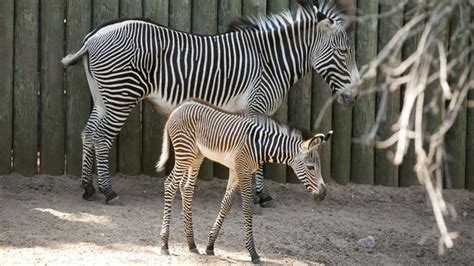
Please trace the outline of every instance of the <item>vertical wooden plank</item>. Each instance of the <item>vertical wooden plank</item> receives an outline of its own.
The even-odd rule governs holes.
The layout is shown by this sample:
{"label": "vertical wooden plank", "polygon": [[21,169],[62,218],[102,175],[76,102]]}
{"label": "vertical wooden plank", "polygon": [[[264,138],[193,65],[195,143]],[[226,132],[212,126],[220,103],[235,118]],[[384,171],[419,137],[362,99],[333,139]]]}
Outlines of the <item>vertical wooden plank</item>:
{"label": "vertical wooden plank", "polygon": [[242,13],[244,16],[255,15],[264,15],[266,14],[267,6],[267,0],[242,0]]}
{"label": "vertical wooden plank", "polygon": [[[311,103],[312,99],[311,94],[311,90],[312,72],[308,73],[293,86],[289,93],[288,98],[288,118],[289,124],[293,125],[298,128],[305,129],[309,129],[311,124]],[[298,183],[300,182],[294,173],[291,167],[287,167],[287,182],[294,183]]]}
{"label": "vertical wooden plank", "polygon": [[[375,184],[390,186],[398,186],[398,166],[394,165],[389,157],[393,150],[393,149],[376,150],[375,167]],[[400,108],[400,89],[393,92],[390,92],[386,103],[385,118],[380,127],[378,137],[383,140],[392,134],[391,127],[396,121],[398,119]],[[391,38],[396,31],[401,28],[403,21],[403,11],[398,11],[388,17],[380,19],[378,31],[378,50],[380,51]],[[386,1],[381,1],[379,7],[379,13],[387,12],[394,9],[398,5],[396,2]],[[377,97],[377,104],[380,104],[380,93]],[[383,79],[382,75],[378,75],[378,79]]]}
{"label": "vertical wooden plank", "polygon": [[[351,148],[352,138],[351,140],[352,132],[352,108],[344,107],[337,103],[333,103],[333,116],[332,124],[334,131],[331,142],[332,149],[331,152],[331,170],[332,178],[337,182],[341,184],[346,184],[350,181],[351,167]],[[356,6],[356,0],[345,0],[341,1],[344,5],[352,8]],[[354,31],[350,34],[353,41],[354,39]]]}
{"label": "vertical wooden plank", "polygon": [[[204,34],[209,35],[217,33],[217,17],[218,5],[217,0],[209,0],[207,1],[194,1],[192,7],[192,32],[198,34]],[[214,175],[213,171],[214,167],[213,163],[206,158],[201,166],[199,174],[199,178],[206,180],[211,180]],[[215,88],[221,90],[226,88]]]}
{"label": "vertical wooden plank", "polygon": [[11,173],[11,152],[12,148],[13,108],[12,104],[13,100],[14,58],[13,56],[14,52],[14,0],[4,0],[0,2],[0,39],[2,40],[0,43],[0,58],[2,58],[2,64],[0,64],[0,73],[2,73],[2,77],[0,80],[0,94],[2,95],[0,98],[0,125],[2,125],[2,130],[0,130],[0,175],[7,175]]}
{"label": "vertical wooden plank", "polygon": [[169,26],[173,29],[186,32],[191,32],[192,24],[191,18],[192,4],[191,0],[174,0],[169,3],[170,16],[169,19]]}
{"label": "vertical wooden plank", "polygon": [[[311,89],[312,79],[312,74],[311,72],[302,77],[290,90],[288,94],[288,123],[296,127],[304,129],[309,129],[311,125],[311,111],[312,93]],[[287,167],[286,178],[287,182],[292,183],[298,183],[300,182],[294,173],[292,167]],[[290,10],[295,10],[300,6],[294,1],[290,1]]]}
{"label": "vertical wooden plank", "polygon": [[234,1],[219,0],[218,3],[218,25],[217,25],[219,33],[223,33],[227,31],[228,26],[231,20],[235,17],[241,16],[242,12],[242,0],[232,0]]}
{"label": "vertical wooden plank", "polygon": [[[155,169],[155,165],[159,158],[161,149],[163,128],[166,121],[166,117],[155,109],[151,102],[146,101],[141,105],[143,106],[142,127],[142,136],[143,140],[142,147],[142,172],[151,176],[164,176],[165,172],[157,173]],[[169,19],[169,0],[144,0],[143,4],[144,6],[144,16],[153,20],[162,25],[167,26]]]}
{"label": "vertical wooden plank", "polygon": [[[467,106],[467,102],[465,99],[460,108],[457,116],[450,130],[447,132],[446,137],[447,165],[447,178],[450,179],[451,186],[447,188],[462,189],[466,188],[465,187],[466,155]],[[458,5],[459,8],[454,9],[453,17],[450,22],[449,29],[450,38],[449,45],[449,49],[450,51],[463,49],[461,47],[467,47],[469,43],[469,36],[465,36],[457,40],[450,39],[456,34],[456,30],[461,27],[462,20],[470,17],[468,10],[461,10],[461,5]],[[463,70],[463,66],[459,66],[452,71],[449,78],[449,82],[454,90],[462,90],[457,85],[459,77]],[[468,63],[465,59],[464,66]]]}
{"label": "vertical wooden plank", "polygon": [[[352,142],[351,159],[351,181],[364,184],[374,184],[374,148],[371,144]],[[377,55],[377,19],[374,18],[357,24],[355,46],[356,44],[356,61],[359,68],[368,63]],[[369,132],[373,127],[375,119],[375,93],[369,93],[360,97],[353,110],[353,126],[352,131],[353,139],[358,139],[362,140]],[[378,12],[378,1],[370,0],[358,0],[357,5],[358,11],[360,15],[376,15]],[[375,89],[375,81],[366,83],[362,91]]]}
{"label": "vertical wooden plank", "polygon": [[[326,134],[330,130],[332,130],[332,108],[330,107],[324,110],[323,111],[326,102],[331,100],[332,96],[331,90],[329,86],[323,78],[315,71],[313,71],[312,76],[312,91],[311,114],[311,122],[312,120],[311,131],[314,133],[322,133]],[[321,173],[325,181],[328,182],[331,178],[331,146],[332,138],[327,145],[323,145],[320,149],[319,152],[321,168]],[[323,117],[318,124],[318,121],[319,116]]]}
{"label": "vertical wooden plank", "polygon": [[[81,133],[89,117],[91,110],[91,97],[83,67],[79,65],[67,67],[66,92],[66,117],[67,121],[66,134],[66,172],[76,176],[80,176],[82,171],[82,146]],[[66,33],[67,53],[72,53],[80,49],[84,37],[91,29],[91,0],[69,0],[67,3],[67,14]]]}
{"label": "vertical wooden plank", "polygon": [[[468,102],[467,117],[466,142],[466,183],[465,187],[469,190],[474,190],[474,129],[474,90],[471,89],[468,94]],[[474,80],[474,69],[471,65],[470,80]],[[471,45],[474,45],[474,37],[471,35]],[[470,60],[471,64],[474,60],[474,58],[471,54]],[[472,6],[471,8],[471,16],[473,13]],[[471,25],[473,21],[471,18]]]}
{"label": "vertical wooden plank", "polygon": [[[226,32],[229,24],[232,18],[236,17],[241,16],[242,6],[242,0],[232,0],[234,1],[218,0],[218,22],[217,26],[219,34],[220,33]],[[214,176],[220,178],[224,178],[224,179],[228,178],[228,168],[217,163],[214,163]],[[224,89],[223,87],[218,89]]]}
{"label": "vertical wooden plank", "polygon": [[64,174],[65,157],[65,129],[66,125],[64,107],[65,107],[64,82],[64,68],[60,61],[64,53],[64,20],[65,2],[62,0],[41,1],[41,92],[40,159],[40,172],[55,175],[60,175]]}
{"label": "vertical wooden plank", "polygon": [[[93,5],[92,9],[93,11],[93,27],[95,28],[111,20],[115,19],[119,17],[119,0],[93,0]],[[118,142],[117,138],[116,138],[109,153],[108,159],[109,165],[109,170],[110,176],[114,176],[117,171],[117,158]]]}
{"label": "vertical wooden plank", "polygon": [[[142,134],[142,130],[140,118],[141,114],[141,108],[142,104],[138,103],[136,107],[133,109],[119,135],[118,140],[118,171],[124,174],[131,175],[137,175],[141,173]],[[133,18],[142,17],[142,13],[143,9],[141,0],[120,0],[120,17],[124,17]],[[155,132],[155,134],[159,134],[161,132]]]}
{"label": "vertical wooden plank", "polygon": [[[287,166],[282,164],[265,164],[264,171],[265,179],[268,179],[282,183],[286,183],[286,172]],[[280,12],[289,8],[289,0],[273,0],[267,2],[267,14],[276,14]],[[285,97],[281,105],[277,111],[273,116],[277,120],[283,123],[287,123],[288,119],[288,97]]]}
{"label": "vertical wooden plank", "polygon": [[14,62],[15,66],[14,83],[14,111],[13,115],[14,119],[14,137],[13,141],[14,157],[14,171],[27,176],[33,176],[37,171],[38,121],[38,93],[39,89],[38,66],[38,55],[39,5],[38,1],[24,0],[19,0],[15,2],[15,51]]}
{"label": "vertical wooden plank", "polygon": [[[466,184],[466,189],[474,190],[474,162],[474,144],[474,90],[471,89],[468,94],[467,124],[466,137]],[[474,69],[472,65],[474,61],[474,56],[471,54],[469,61],[471,65],[470,80],[474,80]],[[474,21],[474,11],[471,5],[470,10],[471,19],[470,17],[471,25],[472,25]],[[474,45],[474,37],[472,34],[470,37],[470,46]]]}
{"label": "vertical wooden plank", "polygon": [[[416,158],[413,141],[411,141],[409,147],[401,165],[399,167],[399,186],[404,187],[412,186],[418,184],[419,184],[416,173],[414,169]],[[402,49],[402,60],[405,60],[409,56],[416,50],[418,42],[418,36],[414,36],[406,41]],[[404,11],[404,24],[410,21],[413,15],[409,13],[416,5],[413,1],[409,1]],[[401,105],[403,106],[403,102],[404,96],[401,96],[402,101]],[[402,93],[403,95],[405,87],[403,88]]]}

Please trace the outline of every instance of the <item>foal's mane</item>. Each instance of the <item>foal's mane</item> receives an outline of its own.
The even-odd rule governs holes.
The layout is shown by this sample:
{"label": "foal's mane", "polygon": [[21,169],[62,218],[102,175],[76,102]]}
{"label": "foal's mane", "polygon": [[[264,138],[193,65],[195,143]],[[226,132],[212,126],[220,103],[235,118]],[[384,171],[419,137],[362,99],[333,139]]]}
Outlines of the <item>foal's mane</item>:
{"label": "foal's mane", "polygon": [[208,107],[220,112],[227,114],[239,116],[244,117],[262,125],[270,125],[281,133],[293,137],[301,138],[305,140],[309,139],[315,135],[308,130],[284,124],[277,120],[271,117],[261,114],[253,114],[249,115],[242,112],[231,112],[224,110],[205,101],[201,99],[195,98],[189,98],[176,107],[176,110],[180,106],[189,103],[197,103]]}

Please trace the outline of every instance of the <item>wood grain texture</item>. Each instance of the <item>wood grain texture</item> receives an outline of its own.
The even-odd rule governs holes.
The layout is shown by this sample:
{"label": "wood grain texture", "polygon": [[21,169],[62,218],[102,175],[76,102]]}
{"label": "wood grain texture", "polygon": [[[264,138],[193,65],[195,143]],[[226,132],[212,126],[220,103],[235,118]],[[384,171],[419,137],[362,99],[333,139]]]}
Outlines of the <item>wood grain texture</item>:
{"label": "wood grain texture", "polygon": [[[343,106],[337,103],[333,103],[333,110],[332,125],[334,132],[331,142],[331,170],[332,178],[337,182],[341,184],[346,184],[350,181],[351,167],[351,158],[352,136],[352,108]],[[356,1],[350,0],[345,0],[340,2],[349,7],[356,7]],[[354,41],[354,32],[352,32],[351,37]]]}
{"label": "wood grain texture", "polygon": [[[404,157],[403,162],[399,167],[399,186],[404,187],[412,186],[419,184],[417,176],[414,168],[416,161],[416,157],[414,149],[414,143],[415,142],[411,141],[407,152]],[[414,36],[406,41],[402,49],[402,60],[404,60],[416,50],[418,42],[419,36]],[[415,5],[413,1],[409,1],[404,11],[404,22],[405,24],[409,21],[411,17],[409,12]],[[402,88],[402,96],[401,94],[402,102],[403,107],[404,91],[405,88]]]}
{"label": "wood grain texture", "polygon": [[[466,148],[466,182],[465,187],[470,190],[474,190],[474,162],[474,144],[474,90],[471,89],[468,94],[468,106],[467,113]],[[469,59],[471,63],[470,80],[474,80],[474,67],[471,66],[474,61],[474,57],[471,53],[471,57]],[[474,23],[474,11],[472,5],[469,10],[471,18],[471,24]],[[470,37],[470,46],[474,45],[474,37],[472,34]]]}
{"label": "wood grain texture", "polygon": [[[91,97],[86,78],[82,64],[66,67],[66,118],[67,122],[66,133],[66,173],[81,177],[82,169],[82,146],[81,133],[89,117],[91,110]],[[67,0],[67,7],[66,40],[66,53],[73,53],[80,49],[84,37],[91,29],[91,11],[92,13],[91,1],[85,0]]]}
{"label": "wood grain texture", "polygon": [[0,93],[3,97],[0,97],[0,123],[2,126],[2,130],[0,130],[0,175],[7,175],[11,173],[11,155],[13,139],[13,91],[14,69],[14,15],[14,0],[4,0],[0,2],[0,39],[2,40],[0,43],[0,58],[2,58],[2,64],[0,64],[0,73],[2,73],[2,77],[0,80]]}
{"label": "wood grain texture", "polygon": [[[308,73],[301,79],[290,89],[288,97],[288,123],[298,128],[309,130],[311,123],[311,111],[312,93],[311,89],[312,77],[312,72]],[[299,183],[298,179],[294,173],[292,168],[288,166],[287,171],[287,182],[294,183]]]}
{"label": "wood grain texture", "polygon": [[267,6],[267,0],[242,0],[242,13],[244,16],[257,15],[264,15],[266,14]]}
{"label": "wood grain texture", "polygon": [[[363,184],[374,184],[374,148],[371,144],[358,143],[357,141],[352,143],[351,156],[351,181]],[[368,63],[377,55],[377,28],[378,24],[376,19],[372,19],[357,23],[355,47],[356,55],[356,61],[359,68]],[[370,93],[360,97],[353,110],[353,117],[352,138],[356,140],[362,140],[370,131],[374,125],[375,117],[375,107],[376,97],[374,93]],[[359,0],[357,8],[361,15],[373,15],[378,13],[378,1],[370,0]],[[375,89],[375,81],[366,82],[361,90],[361,92]]]}
{"label": "wood grain texture", "polygon": [[38,120],[39,105],[38,100],[39,86],[38,65],[39,61],[38,50],[39,5],[39,1],[19,0],[15,2],[15,27],[14,88],[13,106],[14,128],[13,137],[14,161],[13,170],[28,177],[37,174]]}
{"label": "wood grain texture", "polygon": [[[398,166],[394,165],[391,158],[391,154],[393,154],[393,148],[391,149],[376,149],[375,166],[375,184],[389,186],[398,186]],[[391,126],[397,121],[400,110],[400,89],[393,92],[390,92],[386,103],[386,106],[384,120],[380,126],[378,136],[380,139],[384,139],[388,137],[392,134]],[[388,17],[380,19],[378,34],[378,46],[379,52],[391,38],[396,31],[403,25],[403,11],[397,11]],[[379,13],[386,12],[393,9],[398,4],[395,2],[381,1],[379,7]],[[381,95],[377,94],[377,104],[380,104]],[[383,78],[381,74],[377,76],[379,80]]]}
{"label": "wood grain texture", "polygon": [[66,126],[65,105],[66,98],[64,92],[64,68],[60,61],[64,53],[64,38],[63,34],[57,34],[64,32],[65,2],[62,0],[41,1],[41,70],[40,74],[41,78],[41,121],[40,128],[41,132],[40,136],[40,173],[56,175],[60,175],[64,174],[65,158],[65,130]]}
{"label": "wood grain texture", "polygon": [[[447,168],[446,175],[446,185],[448,188],[461,189],[465,188],[466,178],[466,146],[467,114],[467,102],[465,99],[460,108],[456,118],[451,128],[446,135]],[[463,47],[467,47],[469,43],[469,36],[465,35],[455,40],[453,37],[456,33],[457,29],[461,27],[461,24],[466,17],[470,18],[469,10],[457,8],[453,12],[453,17],[450,22],[449,29],[449,46],[449,51],[461,50]],[[461,66],[454,68],[451,72],[448,81],[453,89],[459,91],[463,90],[457,84],[459,78],[464,68],[468,63],[466,58]]]}
{"label": "wood grain texture", "polygon": [[[312,72],[312,91],[311,114],[311,131],[314,133],[326,133],[333,129],[332,126],[332,109],[331,107],[324,109],[326,102],[331,100],[332,94],[330,87],[322,77],[315,71]],[[332,141],[332,137],[327,144],[322,146],[319,151],[321,168],[321,173],[325,181],[328,182],[331,178],[331,145]],[[317,123],[319,116],[322,116],[321,123]]]}

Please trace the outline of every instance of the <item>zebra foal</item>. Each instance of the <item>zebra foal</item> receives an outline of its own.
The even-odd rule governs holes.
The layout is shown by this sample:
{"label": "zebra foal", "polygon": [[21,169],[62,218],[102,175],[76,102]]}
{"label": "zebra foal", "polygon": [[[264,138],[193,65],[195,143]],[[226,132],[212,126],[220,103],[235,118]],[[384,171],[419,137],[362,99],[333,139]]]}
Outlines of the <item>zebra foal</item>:
{"label": "zebra foal", "polygon": [[240,114],[226,112],[199,100],[195,99],[186,101],[176,108],[171,114],[165,126],[161,156],[156,166],[158,171],[162,171],[169,156],[169,143],[170,139],[175,152],[175,165],[165,182],[164,203],[164,210],[161,233],[162,253],[169,254],[168,244],[172,202],[179,186],[182,197],[182,201],[184,221],[184,235],[191,252],[198,253],[194,240],[192,220],[192,201],[196,180],[202,160],[206,157],[229,168],[229,178],[226,190],[218,216],[208,236],[206,254],[214,255],[214,245],[220,229],[227,214],[231,208],[236,189],[240,189],[245,222],[245,232],[246,246],[254,263],[259,263],[259,257],[255,249],[252,226],[252,198],[251,185],[252,175],[262,163],[272,162],[290,165],[298,178],[306,187],[315,201],[322,201],[326,196],[326,186],[321,175],[319,156],[317,151],[319,146],[327,141],[332,133],[311,135],[296,129],[290,129],[270,118],[262,115],[245,116]]}

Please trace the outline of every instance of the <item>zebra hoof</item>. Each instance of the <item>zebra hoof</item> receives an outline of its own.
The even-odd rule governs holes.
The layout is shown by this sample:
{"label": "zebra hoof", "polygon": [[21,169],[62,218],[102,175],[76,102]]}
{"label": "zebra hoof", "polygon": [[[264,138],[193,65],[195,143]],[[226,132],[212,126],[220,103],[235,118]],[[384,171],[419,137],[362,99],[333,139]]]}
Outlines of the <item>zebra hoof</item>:
{"label": "zebra hoof", "polygon": [[162,248],[160,252],[161,255],[170,255],[169,249]]}
{"label": "zebra hoof", "polygon": [[215,255],[214,250],[206,249],[206,255],[210,255],[214,256]]}
{"label": "zebra hoof", "polygon": [[119,196],[117,195],[116,197],[106,201],[107,206],[108,205],[115,206],[124,206],[124,204],[119,200]]}
{"label": "zebra hoof", "polygon": [[257,259],[253,259],[252,262],[254,264],[260,264],[261,262],[260,258],[255,258]]}
{"label": "zebra hoof", "polygon": [[253,207],[253,213],[254,215],[258,215],[258,216],[262,215],[262,206],[261,208],[260,204],[254,204]]}
{"label": "zebra hoof", "polygon": [[96,191],[92,185],[84,188],[85,192],[83,193],[82,197],[84,200],[91,201],[96,199],[97,198],[93,196],[96,195]]}
{"label": "zebra hoof", "polygon": [[190,249],[190,252],[196,254],[200,254],[197,248],[192,248],[194,249]]}
{"label": "zebra hoof", "polygon": [[259,202],[262,207],[273,207],[273,198],[268,193],[264,192],[258,196],[260,196],[260,202]]}
{"label": "zebra hoof", "polygon": [[260,207],[267,208],[273,208],[275,206],[273,201],[266,201],[268,202],[264,202],[260,204],[262,206]]}

